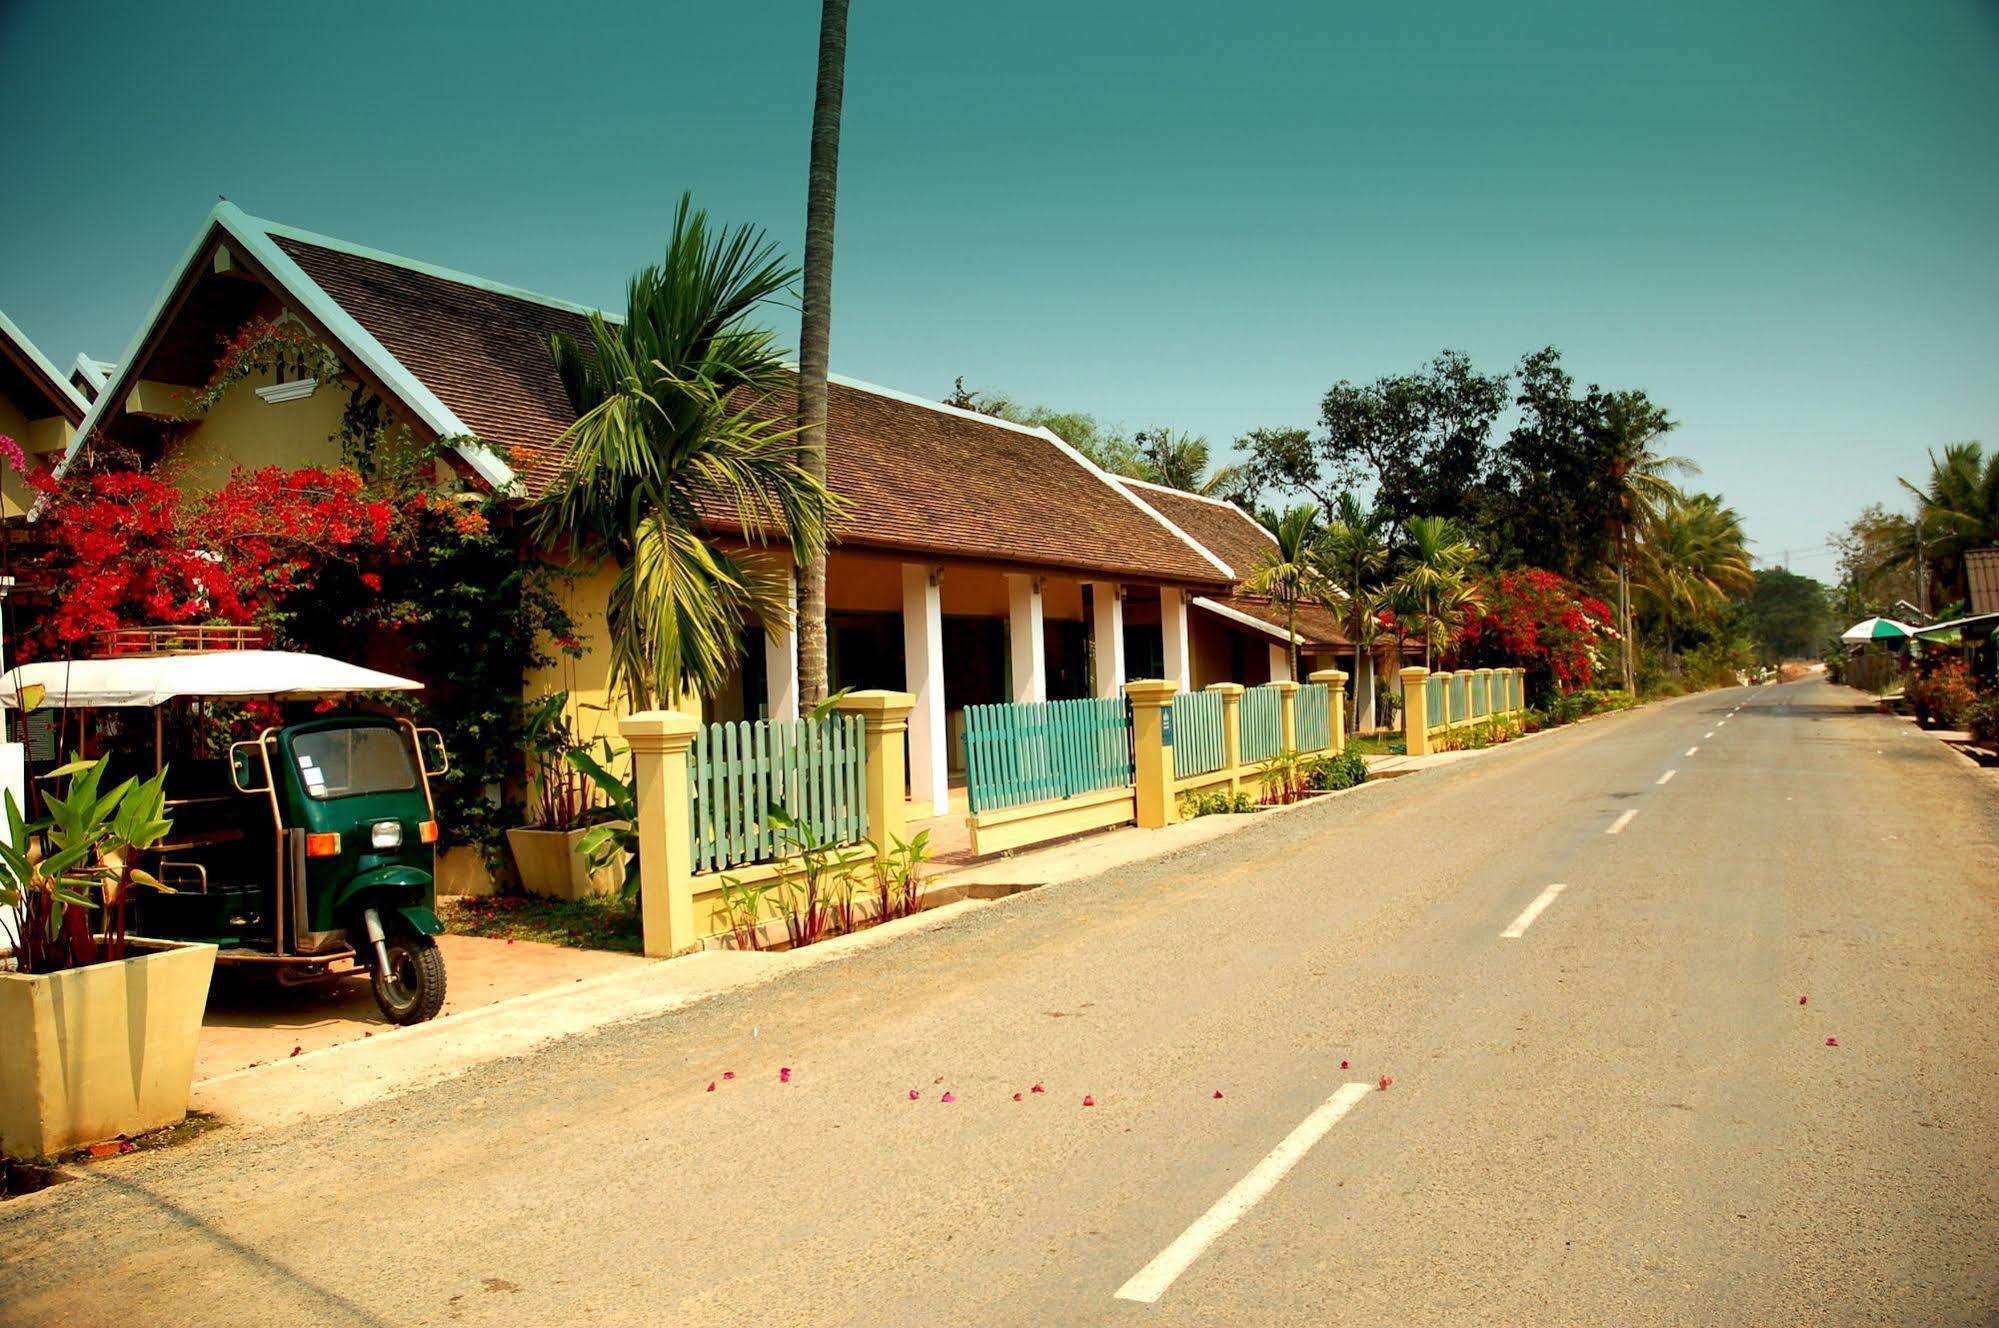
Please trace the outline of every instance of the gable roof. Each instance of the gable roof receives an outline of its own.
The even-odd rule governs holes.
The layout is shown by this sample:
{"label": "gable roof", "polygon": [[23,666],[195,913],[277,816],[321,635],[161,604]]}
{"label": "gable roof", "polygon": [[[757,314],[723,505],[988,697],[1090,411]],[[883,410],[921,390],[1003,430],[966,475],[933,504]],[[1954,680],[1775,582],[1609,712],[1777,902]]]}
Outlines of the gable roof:
{"label": "gable roof", "polygon": [[[215,208],[78,432],[80,441],[125,393],[123,386],[211,244],[222,239],[296,306],[357,370],[391,394],[439,437],[452,440],[477,474],[502,492],[535,494],[558,474],[564,452],[558,440],[576,417],[545,347],[550,332],[588,339],[590,308],[248,216],[226,200]],[[852,505],[836,532],[842,546],[1092,573],[1123,579],[1224,586],[1235,578],[1228,565],[1052,433],[835,376],[829,384],[828,480]],[[775,419],[795,410],[790,392],[770,402]]]}
{"label": "gable roof", "polygon": [[1246,580],[1274,554],[1278,545],[1270,532],[1233,502],[1199,495],[1148,481],[1119,476],[1117,481],[1206,547],[1228,565],[1236,582]]}
{"label": "gable roof", "polygon": [[1974,614],[1999,612],[1999,548],[1969,550],[1965,555],[1971,609]]}
{"label": "gable roof", "polygon": [[46,400],[53,411],[74,424],[82,419],[88,408],[88,403],[11,319],[0,310],[0,361]]}

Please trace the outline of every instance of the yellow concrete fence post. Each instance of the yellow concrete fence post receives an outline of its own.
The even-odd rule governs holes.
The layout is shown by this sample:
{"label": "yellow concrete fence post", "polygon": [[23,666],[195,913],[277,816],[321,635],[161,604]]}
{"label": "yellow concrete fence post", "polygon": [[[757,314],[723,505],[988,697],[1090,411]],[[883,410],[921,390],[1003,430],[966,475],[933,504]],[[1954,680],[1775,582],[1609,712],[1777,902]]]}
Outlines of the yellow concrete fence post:
{"label": "yellow concrete fence post", "polygon": [[618,729],[630,748],[638,822],[640,889],[643,924],[643,952],[649,957],[664,957],[693,947],[696,943],[693,900],[693,834],[690,815],[689,750],[702,725],[696,717],[673,711],[644,711],[621,719]]}
{"label": "yellow concrete fence post", "polygon": [[864,727],[865,785],[869,837],[879,857],[891,852],[895,840],[906,838],[907,789],[905,739],[915,699],[911,693],[880,690],[865,690],[847,693],[834,706],[839,713],[861,715]]}
{"label": "yellow concrete fence post", "polygon": [[1348,679],[1348,673],[1337,669],[1313,671],[1309,676],[1310,683],[1326,685],[1328,689],[1330,711],[1328,728],[1329,740],[1327,751],[1330,755],[1340,755],[1345,749],[1345,690]]}
{"label": "yellow concrete fence post", "polygon": [[1125,683],[1125,692],[1131,703],[1135,765],[1135,793],[1137,824],[1143,828],[1162,828],[1178,819],[1170,712],[1178,685],[1172,680],[1142,679]]}
{"label": "yellow concrete fence post", "polygon": [[1513,701],[1515,710],[1524,712],[1526,708],[1525,701],[1525,668],[1514,668],[1513,673]]}
{"label": "yellow concrete fence post", "polygon": [[1280,750],[1286,753],[1294,753],[1298,750],[1296,720],[1296,697],[1302,685],[1295,680],[1285,680],[1268,684],[1278,690],[1280,715]]}
{"label": "yellow concrete fence post", "polygon": [[1229,790],[1232,795],[1240,790],[1241,777],[1240,705],[1245,688],[1240,684],[1224,682],[1209,685],[1205,690],[1221,694],[1223,709],[1223,768],[1229,773]]}
{"label": "yellow concrete fence post", "polygon": [[1424,756],[1430,753],[1428,726],[1427,691],[1429,670],[1420,666],[1410,666],[1400,670],[1404,705],[1403,710],[1406,753],[1411,756]]}

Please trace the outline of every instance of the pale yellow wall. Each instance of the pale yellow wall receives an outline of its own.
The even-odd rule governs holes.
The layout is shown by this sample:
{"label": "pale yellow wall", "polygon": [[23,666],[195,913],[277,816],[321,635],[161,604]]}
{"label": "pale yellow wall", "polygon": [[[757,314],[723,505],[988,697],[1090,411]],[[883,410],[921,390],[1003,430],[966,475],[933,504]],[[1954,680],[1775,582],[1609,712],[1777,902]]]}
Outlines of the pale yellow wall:
{"label": "pale yellow wall", "polygon": [[233,386],[186,436],[166,445],[157,464],[158,472],[184,488],[199,492],[221,487],[234,469],[333,467],[342,463],[336,435],[351,391],[347,383],[322,383],[311,396],[295,401],[269,403],[255,395],[255,388],[272,385],[275,375],[264,371]]}
{"label": "pale yellow wall", "polygon": [[[0,477],[0,507],[8,517],[18,516],[26,510],[28,491],[21,479],[4,463],[0,463],[0,469],[5,471],[4,477]],[[28,443],[29,421],[21,409],[9,398],[0,395],[0,434],[14,438],[25,449]]]}
{"label": "pale yellow wall", "polygon": [[585,647],[582,659],[568,659],[546,642],[543,648],[557,659],[552,666],[531,671],[524,682],[524,696],[530,700],[562,690],[570,693],[569,711],[573,732],[582,742],[593,743],[602,737],[621,747],[617,721],[623,717],[623,706],[614,706],[608,683],[609,639],[603,611],[616,576],[616,567],[607,563],[561,584],[558,592],[573,621],[573,634]]}
{"label": "pale yellow wall", "polygon": [[[20,403],[0,396],[0,435],[12,437],[21,447],[32,470],[66,447],[76,430],[62,415],[29,416],[26,411],[46,411],[47,404],[40,397],[28,403]],[[22,477],[6,464],[0,464],[0,512],[9,518],[21,515],[32,505],[33,495]]]}

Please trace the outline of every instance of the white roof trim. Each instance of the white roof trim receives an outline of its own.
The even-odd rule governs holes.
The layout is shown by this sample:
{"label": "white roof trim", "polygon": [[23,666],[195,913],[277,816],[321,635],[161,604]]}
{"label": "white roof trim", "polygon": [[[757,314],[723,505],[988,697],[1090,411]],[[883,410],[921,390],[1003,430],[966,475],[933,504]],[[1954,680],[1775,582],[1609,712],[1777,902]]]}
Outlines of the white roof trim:
{"label": "white roof trim", "polygon": [[[87,413],[65,453],[61,471],[110,410],[122,403],[124,386],[174,292],[206,246],[213,230],[218,226],[267,269],[284,292],[321,323],[333,337],[442,439],[471,436],[474,432],[293,261],[271,238],[271,233],[291,233],[246,214],[226,200],[215,206],[158,296],[135,337]],[[455,448],[480,477],[501,493],[513,492],[516,482],[512,469],[486,446],[460,444]]]}
{"label": "white roof trim", "polygon": [[71,375],[84,377],[94,388],[102,390],[116,366],[113,362],[98,360],[79,352],[72,366]]}
{"label": "white roof trim", "polygon": [[[969,410],[869,382],[829,372],[827,381],[907,404],[918,406],[944,414],[979,423],[1004,428],[1015,432],[1038,437],[1052,437],[1045,428],[1025,425],[1002,417]],[[787,362],[785,368],[798,372],[799,365]]]}
{"label": "white roof trim", "polygon": [[1275,547],[1278,543],[1276,536],[1250,513],[1231,500],[1215,498],[1155,482],[1129,477],[1119,477],[1121,483],[1133,485],[1198,501],[1229,510],[1242,519]]}
{"label": "white roof trim", "polygon": [[1230,566],[1163,514],[1149,504],[1086,456],[1044,425],[1034,431],[1049,440],[1113,491],[1119,494],[1167,529],[1232,581],[1239,578]]}
{"label": "white roof trim", "polygon": [[[1208,597],[1197,597],[1192,601],[1196,605],[1226,619],[1260,631],[1288,644],[1291,638],[1284,630],[1255,617],[1228,607]],[[1299,639],[1302,643],[1305,639],[1301,634]]]}
{"label": "white roof trim", "polygon": [[0,310],[0,332],[24,351],[27,356],[72,403],[87,412],[90,403],[85,400],[64,375],[59,372],[38,347],[4,312]]}

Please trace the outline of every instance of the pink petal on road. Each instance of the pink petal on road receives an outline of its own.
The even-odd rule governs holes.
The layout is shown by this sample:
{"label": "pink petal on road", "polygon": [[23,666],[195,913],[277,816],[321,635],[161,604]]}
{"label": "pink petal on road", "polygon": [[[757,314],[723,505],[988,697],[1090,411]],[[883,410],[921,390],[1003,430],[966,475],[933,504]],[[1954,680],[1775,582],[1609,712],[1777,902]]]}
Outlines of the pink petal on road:
{"label": "pink petal on road", "polygon": [[1392,1077],[1383,1075],[1379,1080],[1378,1086],[1380,1091],[1385,1091],[1390,1088],[1394,1081]]}
{"label": "pink petal on road", "polygon": [[1035,1094],[1041,1094],[1046,1092],[1045,1087],[1040,1083],[1035,1083],[1031,1088],[1031,1092]]}
{"label": "pink petal on road", "polygon": [[940,1100],[944,1103],[954,1103],[956,1100],[955,1096],[951,1091],[946,1091],[942,1096]]}
{"label": "pink petal on road", "polygon": [[724,1080],[733,1080],[735,1077],[735,1073],[731,1070],[724,1072],[723,1077]]}
{"label": "pink petal on road", "polygon": [[788,1067],[782,1067],[779,1072],[779,1079],[781,1083],[790,1083],[792,1070]]}
{"label": "pink petal on road", "polygon": [[1095,1104],[1093,1096],[1085,1095],[1082,1101],[1082,1106],[1087,1107],[1094,1107]]}
{"label": "pink petal on road", "polygon": [[1215,1090],[1212,1096],[1214,1100],[1220,1100],[1225,1096],[1221,1090]]}
{"label": "pink petal on road", "polygon": [[908,1099],[912,1101],[918,1100],[920,1096],[919,1090],[913,1088],[908,1091]]}
{"label": "pink petal on road", "polygon": [[1023,1100],[1023,1094],[1019,1092],[1014,1092],[1011,1099],[1015,1102],[1019,1102]]}
{"label": "pink petal on road", "polygon": [[1837,1038],[1833,1036],[1827,1037],[1825,1045],[1829,1047],[1838,1047],[1839,1043]]}
{"label": "pink petal on road", "polygon": [[1349,1062],[1343,1059],[1340,1063],[1340,1067],[1342,1070],[1346,1070],[1350,1068]]}
{"label": "pink petal on road", "polygon": [[712,1080],[707,1086],[705,1090],[707,1092],[716,1092],[716,1083]]}
{"label": "pink petal on road", "polygon": [[1808,997],[1805,995],[1800,995],[1798,999],[1798,1003],[1801,1007],[1808,1003]]}

